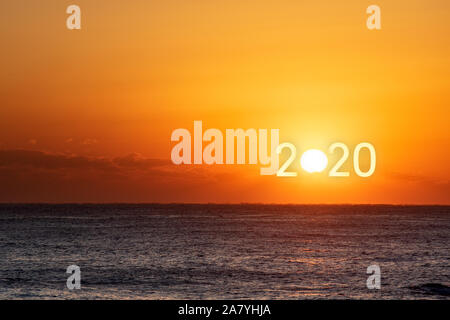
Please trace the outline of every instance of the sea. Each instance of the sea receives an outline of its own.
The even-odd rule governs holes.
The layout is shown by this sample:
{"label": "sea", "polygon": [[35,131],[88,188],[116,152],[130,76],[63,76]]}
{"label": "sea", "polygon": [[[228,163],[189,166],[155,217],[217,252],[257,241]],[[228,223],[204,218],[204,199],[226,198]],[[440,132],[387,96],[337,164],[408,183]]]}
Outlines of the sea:
{"label": "sea", "polygon": [[[286,299],[293,300],[316,299],[450,299],[450,206],[337,205],[179,204],[0,204],[0,299]],[[68,266],[78,266],[80,289],[69,289],[68,282],[73,283],[72,273],[67,273]],[[379,282],[379,286],[373,287],[375,277]]]}

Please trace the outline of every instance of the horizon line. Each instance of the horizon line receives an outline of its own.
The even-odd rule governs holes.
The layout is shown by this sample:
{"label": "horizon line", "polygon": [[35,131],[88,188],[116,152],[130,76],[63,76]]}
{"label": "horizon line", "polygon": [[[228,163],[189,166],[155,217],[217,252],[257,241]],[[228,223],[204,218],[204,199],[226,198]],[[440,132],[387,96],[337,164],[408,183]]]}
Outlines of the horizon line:
{"label": "horizon line", "polygon": [[4,202],[0,201],[0,205],[231,205],[254,205],[277,206],[444,206],[448,207],[450,204],[441,204],[437,203],[431,204],[409,203],[279,203],[249,202],[231,202],[227,203],[223,202]]}

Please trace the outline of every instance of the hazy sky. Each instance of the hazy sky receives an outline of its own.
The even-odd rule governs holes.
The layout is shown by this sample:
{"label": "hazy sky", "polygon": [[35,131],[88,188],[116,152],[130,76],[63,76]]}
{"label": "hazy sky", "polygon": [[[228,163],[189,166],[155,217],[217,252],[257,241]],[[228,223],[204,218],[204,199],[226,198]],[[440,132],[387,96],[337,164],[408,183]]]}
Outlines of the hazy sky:
{"label": "hazy sky", "polygon": [[[0,2],[0,32],[2,41],[0,68],[0,201],[138,201],[348,203],[450,203],[450,153],[449,149],[450,83],[449,1],[368,1],[206,0],[126,1],[122,0],[44,1],[15,0]],[[171,133],[176,128],[192,128],[193,120],[202,120],[206,128],[279,128],[281,142],[290,141],[301,151],[310,148],[326,150],[331,143],[341,141],[352,147],[362,141],[370,141],[377,149],[378,165],[375,174],[367,179],[352,177],[340,180],[302,173],[297,178],[261,177],[258,166],[218,166],[178,167],[170,163]],[[366,27],[366,9],[371,3],[381,6],[382,31],[369,31]],[[66,6],[78,4],[82,11],[82,30],[71,31],[66,28]]]}

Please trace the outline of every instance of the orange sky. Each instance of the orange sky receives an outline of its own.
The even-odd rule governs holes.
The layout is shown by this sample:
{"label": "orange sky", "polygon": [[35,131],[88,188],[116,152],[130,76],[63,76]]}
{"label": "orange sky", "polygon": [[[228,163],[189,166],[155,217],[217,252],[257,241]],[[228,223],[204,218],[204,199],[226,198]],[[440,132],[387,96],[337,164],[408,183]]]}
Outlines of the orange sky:
{"label": "orange sky", "polygon": [[[18,0],[0,3],[1,60],[0,92],[0,202],[122,202],[242,202],[305,203],[431,203],[450,204],[450,160],[448,123],[450,114],[450,24],[448,18],[450,4],[447,0],[414,1],[360,1],[216,0],[120,1],[116,0],[38,1]],[[176,166],[170,163],[171,133],[176,128],[192,128],[194,120],[202,120],[205,128],[280,128],[280,142],[291,141],[300,151],[310,148],[326,150],[331,143],[342,140],[352,148],[361,141],[370,141],[377,149],[377,169],[371,178],[330,178],[323,174],[310,175],[300,171],[297,178],[259,176],[259,166]],[[74,2],[82,8],[82,31],[66,30],[66,7]],[[365,27],[366,9],[371,3],[381,6],[382,31],[370,31]]]}

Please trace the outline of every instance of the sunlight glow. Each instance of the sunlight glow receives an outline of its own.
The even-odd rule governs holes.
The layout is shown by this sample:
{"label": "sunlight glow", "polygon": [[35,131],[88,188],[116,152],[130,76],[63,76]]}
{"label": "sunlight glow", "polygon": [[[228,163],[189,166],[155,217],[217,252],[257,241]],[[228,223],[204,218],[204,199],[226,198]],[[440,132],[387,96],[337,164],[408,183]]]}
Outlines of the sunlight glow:
{"label": "sunlight glow", "polygon": [[310,149],[303,153],[303,154],[300,161],[301,165],[302,168],[306,171],[310,173],[317,172],[321,172],[326,168],[328,164],[328,160],[327,157],[324,152],[321,151],[316,149]]}

